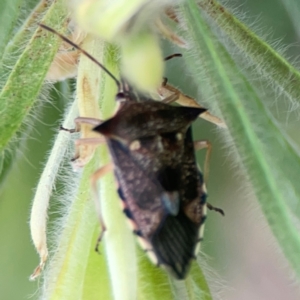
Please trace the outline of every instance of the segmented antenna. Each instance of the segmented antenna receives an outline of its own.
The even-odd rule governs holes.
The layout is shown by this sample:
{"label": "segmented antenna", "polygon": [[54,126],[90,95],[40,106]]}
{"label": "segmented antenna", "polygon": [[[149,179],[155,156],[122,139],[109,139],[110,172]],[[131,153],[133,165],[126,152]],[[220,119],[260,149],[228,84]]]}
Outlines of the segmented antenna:
{"label": "segmented antenna", "polygon": [[169,60],[175,57],[182,57],[182,54],[180,53],[176,53],[171,55],[170,55],[164,58],[165,61]]}
{"label": "segmented antenna", "polygon": [[79,46],[74,43],[70,40],[55,30],[43,24],[39,23],[38,24],[39,26],[53,33],[58,36],[64,41],[71,45],[75,48],[80,51],[95,63],[105,71],[115,82],[118,87],[119,91],[121,87],[121,85],[118,79],[103,65],[91,55]]}

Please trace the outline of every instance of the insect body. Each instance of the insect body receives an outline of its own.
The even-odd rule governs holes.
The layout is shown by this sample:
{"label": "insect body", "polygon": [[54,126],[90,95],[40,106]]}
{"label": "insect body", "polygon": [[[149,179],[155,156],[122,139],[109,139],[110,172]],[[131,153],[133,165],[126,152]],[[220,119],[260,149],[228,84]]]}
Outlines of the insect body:
{"label": "insect body", "polygon": [[[101,122],[92,129],[105,137],[114,163],[114,172],[119,186],[118,191],[124,207],[124,212],[129,219],[132,227],[142,246],[147,252],[152,261],[158,265],[162,265],[178,279],[183,279],[187,274],[192,260],[195,256],[202,237],[203,225],[206,218],[206,193],[202,176],[196,164],[194,143],[192,139],[191,123],[201,114],[207,111],[203,108],[175,106],[153,100],[144,95],[136,93],[124,80],[119,81],[97,61],[87,53],[60,35],[65,40],[80,50],[106,71],[116,82],[119,88],[115,99],[120,102],[120,108],[114,116],[107,121]],[[97,179],[110,169],[106,166],[99,169],[93,179],[95,189]],[[95,119],[80,118],[76,121],[92,124],[95,124]],[[102,234],[106,229],[101,215]],[[40,26],[57,34],[55,31],[45,26]],[[202,142],[201,147],[206,146],[205,142]],[[98,142],[104,142],[99,137]]]}
{"label": "insect body", "polygon": [[207,110],[202,108],[180,107],[172,106],[152,100],[142,96],[137,96],[128,88],[118,95],[118,99],[122,96],[124,101],[120,109],[114,117],[94,128],[98,132],[105,136],[114,164],[115,175],[119,184],[119,195],[123,202],[124,212],[131,221],[134,232],[138,235],[140,242],[155,263],[164,266],[174,274],[176,278],[180,279],[184,278],[189,268],[190,262],[195,256],[196,249],[201,237],[200,233],[206,214],[206,196],[203,185],[202,177],[196,165],[191,129],[191,123],[202,113]]}

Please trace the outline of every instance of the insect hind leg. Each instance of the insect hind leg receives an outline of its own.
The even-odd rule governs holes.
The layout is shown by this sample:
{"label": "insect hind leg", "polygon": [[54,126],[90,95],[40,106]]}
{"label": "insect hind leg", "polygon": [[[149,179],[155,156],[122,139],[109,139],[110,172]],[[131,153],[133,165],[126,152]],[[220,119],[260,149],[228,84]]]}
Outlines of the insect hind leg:
{"label": "insect hind leg", "polygon": [[223,210],[219,208],[215,207],[208,203],[207,204],[207,208],[214,211],[218,212],[222,215],[225,216],[225,214]]}
{"label": "insect hind leg", "polygon": [[203,149],[207,149],[205,158],[204,163],[204,168],[203,172],[204,176],[204,182],[206,183],[208,182],[209,168],[209,164],[211,155],[212,147],[211,143],[207,140],[200,140],[194,142],[194,147],[195,151],[197,151]]}
{"label": "insect hind leg", "polygon": [[[190,96],[184,94],[178,89],[167,83],[168,82],[167,78],[163,78],[163,81],[160,88],[158,90],[159,95],[163,98],[162,102],[167,103],[177,102],[179,104],[183,106],[200,108],[204,107],[198,103],[195,99],[190,97]],[[227,128],[225,122],[216,116],[212,114],[208,111],[206,111],[200,115],[201,118],[218,126],[222,128]]]}
{"label": "insect hind leg", "polygon": [[[212,148],[211,144],[209,141],[205,140],[201,140],[199,141],[195,141],[194,144],[195,151],[197,151],[203,149],[207,149],[204,165],[204,182],[207,183],[209,171],[209,164]],[[221,215],[225,216],[225,214],[223,210],[212,205],[208,203],[207,204],[207,208],[211,210],[213,210],[220,213]]]}
{"label": "insect hind leg", "polygon": [[102,215],[101,202],[98,195],[98,191],[97,184],[98,180],[108,173],[109,172],[113,170],[113,165],[114,164],[110,163],[106,165],[105,165],[97,170],[98,171],[95,171],[91,177],[91,183],[93,196],[95,203],[96,211],[101,228],[101,231],[97,240],[95,247],[95,252],[99,252],[98,246],[101,241],[104,233],[106,230],[106,226]]}

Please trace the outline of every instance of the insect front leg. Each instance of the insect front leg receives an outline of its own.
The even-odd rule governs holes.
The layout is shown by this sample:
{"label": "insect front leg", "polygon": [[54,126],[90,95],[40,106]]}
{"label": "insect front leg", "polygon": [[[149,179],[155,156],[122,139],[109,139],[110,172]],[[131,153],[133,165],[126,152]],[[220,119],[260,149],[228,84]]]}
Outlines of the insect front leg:
{"label": "insect front leg", "polygon": [[[158,90],[159,95],[163,98],[162,102],[167,103],[177,102],[179,104],[183,106],[192,107],[203,108],[196,100],[184,94],[178,89],[167,83],[167,78],[164,78],[161,86]],[[223,128],[227,128],[225,122],[216,116],[212,115],[209,111],[205,111],[207,112],[202,113],[199,117],[216,125]]]}
{"label": "insect front leg", "polygon": [[77,117],[74,121],[76,125],[76,126],[80,126],[82,124],[86,124],[90,125],[94,127],[99,125],[104,122],[103,121],[97,118],[83,117]]}
{"label": "insect front leg", "polygon": [[100,137],[96,138],[81,138],[76,140],[75,142],[75,146],[88,145],[93,145],[97,146],[101,144],[105,143],[105,139],[103,137]]}
{"label": "insect front leg", "polygon": [[70,133],[76,133],[81,131],[81,124],[86,124],[90,125],[94,127],[99,125],[103,122],[101,120],[97,118],[83,117],[77,117],[75,120],[74,118],[75,128],[73,129],[64,128],[63,126],[60,126],[60,130],[66,131]]}
{"label": "insect front leg", "polygon": [[[194,147],[195,151],[197,151],[203,149],[207,149],[204,165],[204,181],[206,184],[208,180],[209,168],[209,164],[212,148],[212,146],[210,142],[206,140],[202,140],[198,141],[195,141],[194,143]],[[208,203],[207,204],[207,208],[218,212],[224,216],[225,214],[223,210],[212,205]]]}
{"label": "insect front leg", "polygon": [[75,125],[76,125],[74,129],[68,129],[61,126],[60,130],[66,131],[70,133],[74,133],[81,132],[81,125],[84,124],[90,126],[89,131],[90,131],[89,135],[93,134],[93,137],[83,137],[75,141],[75,152],[74,156],[71,161],[74,162],[74,167],[83,167],[90,159],[93,153],[95,147],[105,142],[105,139],[101,137],[98,133],[96,134],[91,131],[92,128],[98,126],[103,122],[101,120],[96,118],[82,117],[77,117],[74,121]]}
{"label": "insect front leg", "polygon": [[92,128],[97,126],[101,124],[102,120],[96,118],[84,117],[79,117],[74,120],[76,125],[75,129],[69,132],[82,132],[82,138],[75,141],[75,154],[73,160],[75,168],[82,167],[87,164],[90,160],[94,153],[95,148],[99,145],[104,143],[105,141],[99,134],[91,131]]}
{"label": "insect front leg", "polygon": [[110,163],[106,165],[97,170],[92,176],[91,179],[91,183],[94,201],[95,201],[96,210],[99,221],[101,227],[101,231],[98,238],[96,243],[95,250],[97,252],[99,252],[98,248],[103,236],[104,232],[106,231],[106,227],[102,214],[101,206],[101,202],[98,195],[98,191],[97,184],[98,180],[108,173],[109,172],[113,170],[113,163]]}

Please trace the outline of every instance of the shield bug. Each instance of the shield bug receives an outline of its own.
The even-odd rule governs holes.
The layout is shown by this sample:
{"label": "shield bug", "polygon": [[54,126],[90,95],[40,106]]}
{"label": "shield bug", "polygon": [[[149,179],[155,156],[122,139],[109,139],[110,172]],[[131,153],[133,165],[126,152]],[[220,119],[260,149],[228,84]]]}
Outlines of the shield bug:
{"label": "shield bug", "polygon": [[[191,125],[196,118],[207,111],[205,108],[194,107],[172,106],[162,102],[169,102],[176,101],[177,96],[172,95],[161,102],[152,99],[136,91],[123,79],[119,81],[103,66],[88,53],[52,29],[41,24],[42,27],[56,34],[86,55],[103,69],[116,82],[118,89],[115,100],[120,103],[120,108],[113,117],[103,122],[94,119],[84,118],[77,118],[76,123],[87,123],[95,126],[92,130],[102,135],[92,140],[78,139],[77,145],[94,142],[94,144],[107,143],[113,162],[96,171],[92,178],[93,188],[96,195],[96,181],[113,168],[118,187],[118,192],[123,204],[123,210],[130,222],[131,226],[141,245],[155,264],[163,266],[177,279],[184,279],[188,272],[191,262],[195,257],[203,235],[204,224],[206,217],[206,208],[217,210],[223,214],[222,210],[214,208],[206,202],[206,190],[202,174],[197,166],[195,155],[195,150],[207,147],[210,154],[210,144],[206,141],[193,142]],[[102,230],[99,241],[106,229],[103,219],[100,213],[100,219]]]}

